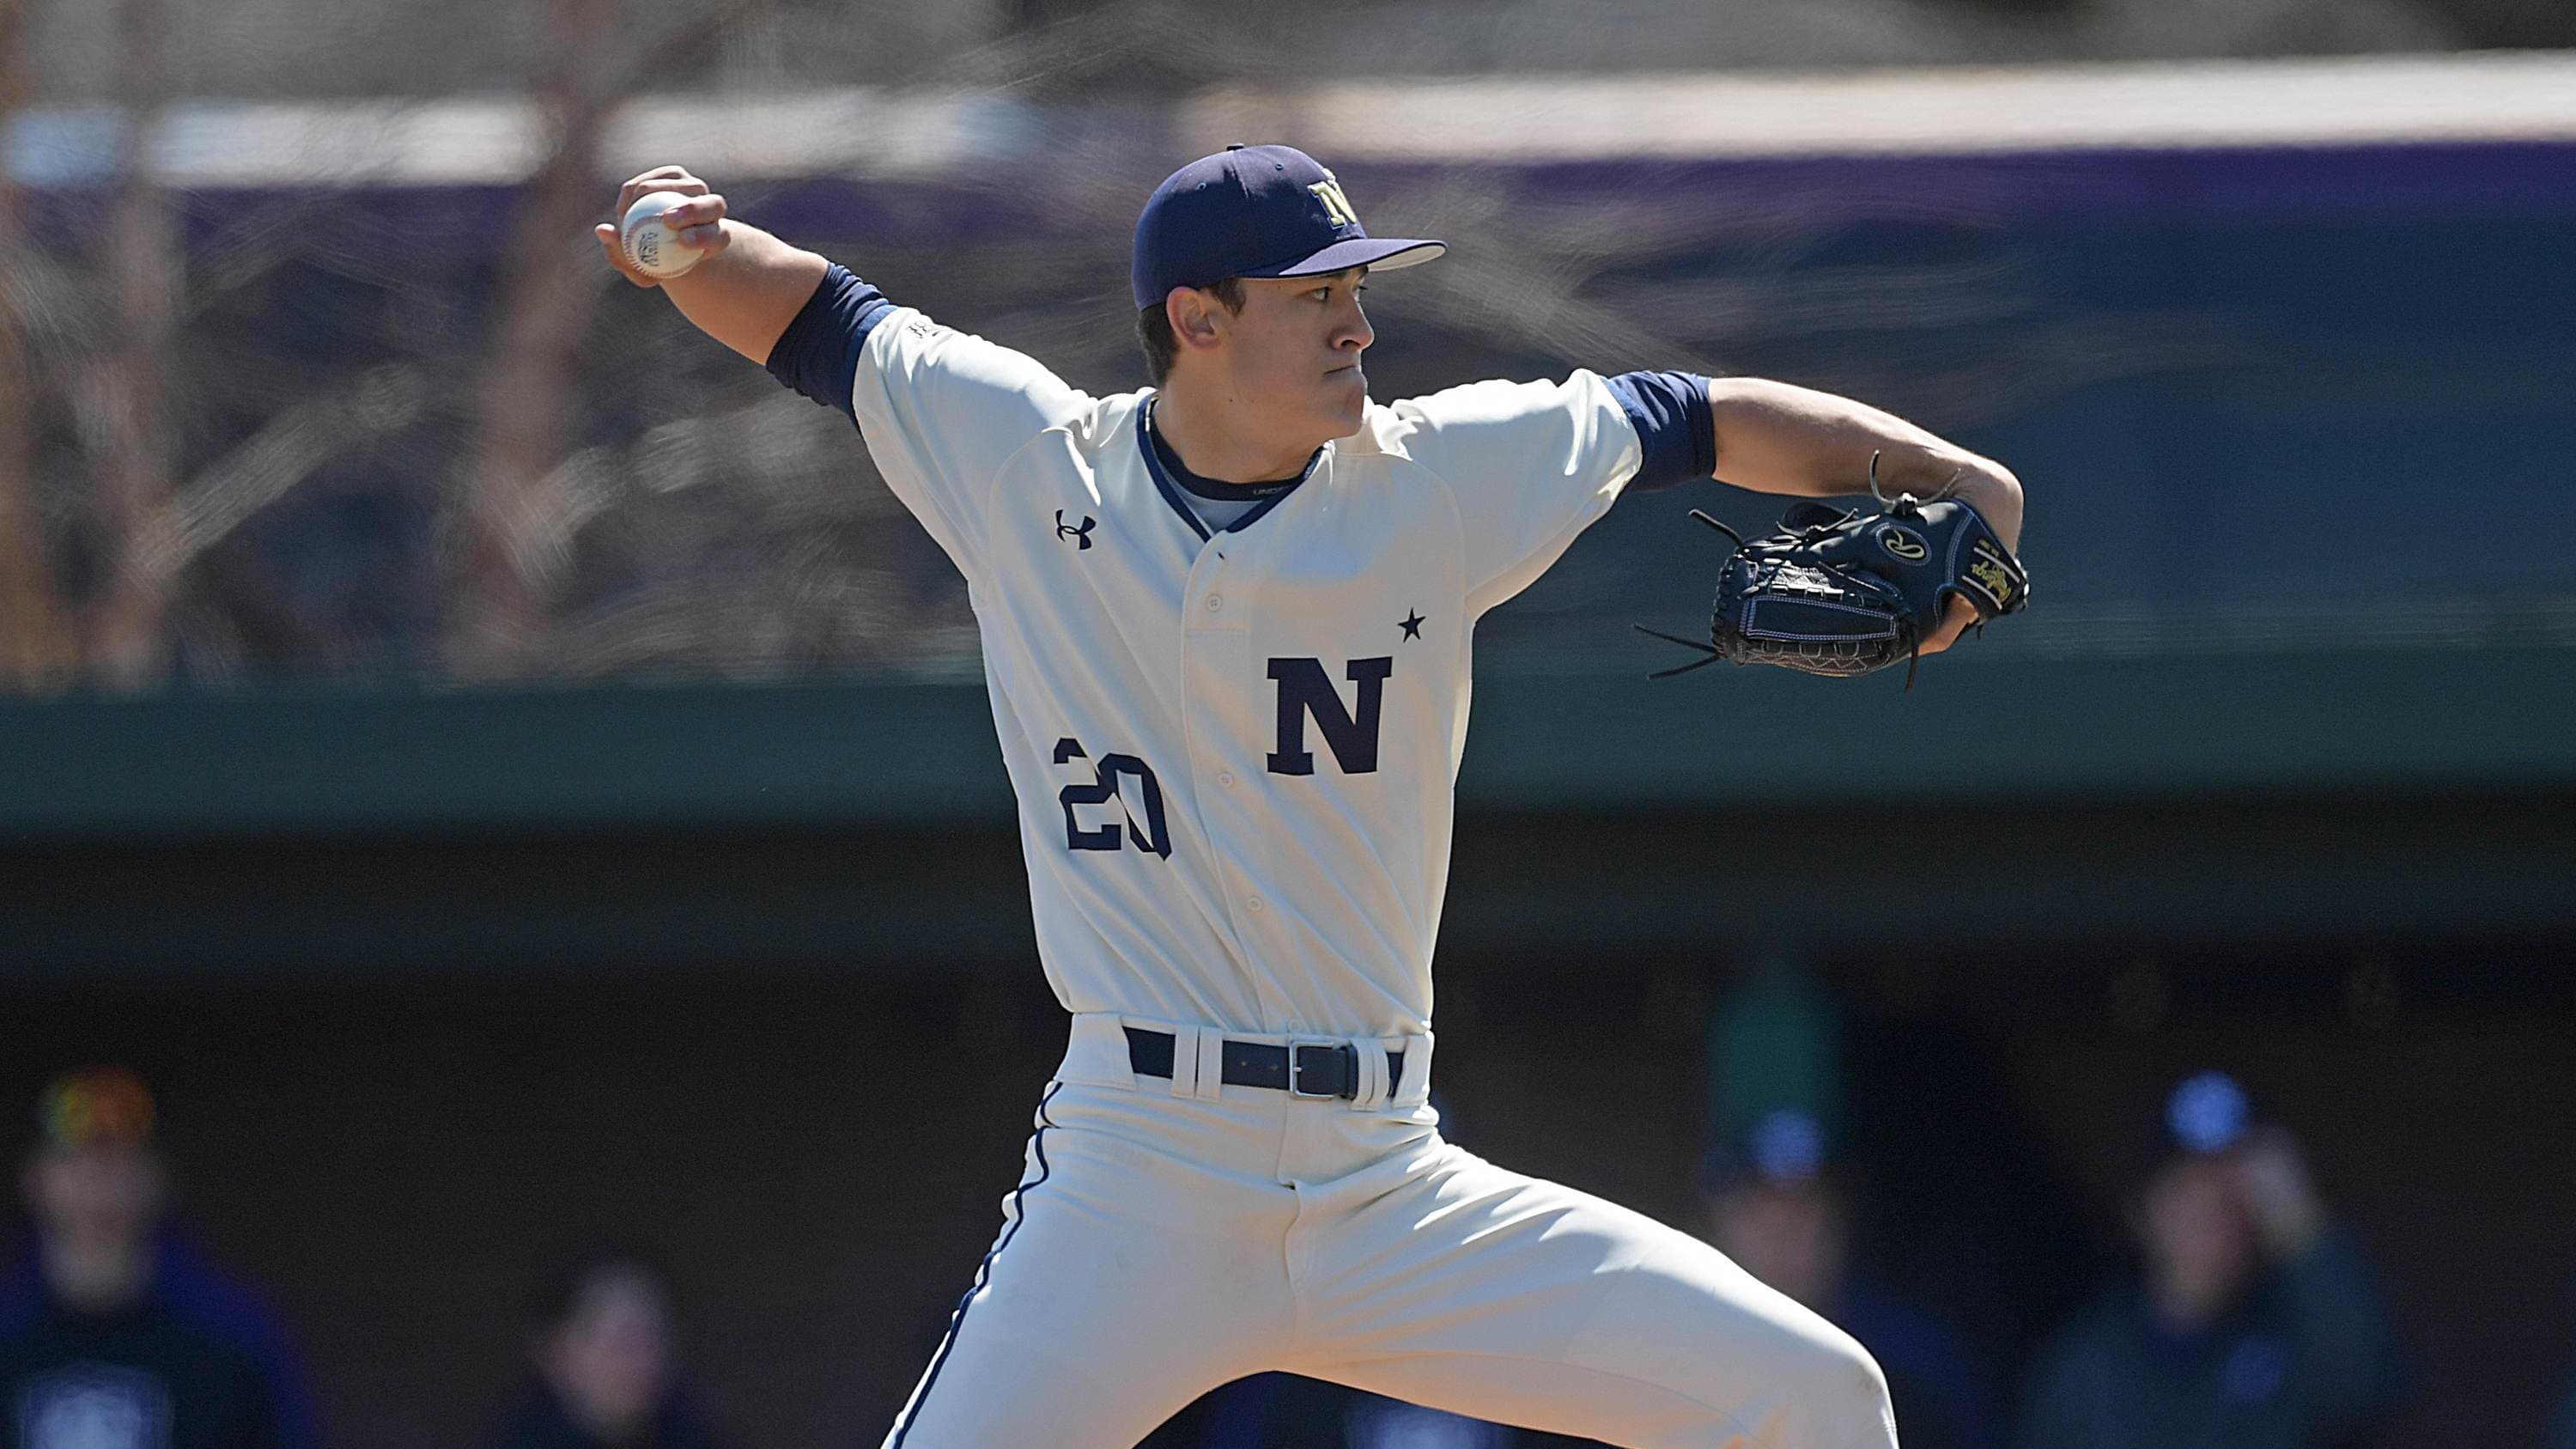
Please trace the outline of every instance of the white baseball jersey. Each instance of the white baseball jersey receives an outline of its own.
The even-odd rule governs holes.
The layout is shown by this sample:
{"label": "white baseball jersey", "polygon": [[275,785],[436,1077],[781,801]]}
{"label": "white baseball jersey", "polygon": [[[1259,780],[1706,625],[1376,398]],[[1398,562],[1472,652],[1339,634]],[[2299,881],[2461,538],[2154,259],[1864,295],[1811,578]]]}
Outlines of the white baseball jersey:
{"label": "white baseball jersey", "polygon": [[1420,1035],[1432,1016],[1430,968],[1450,858],[1454,780],[1466,739],[1474,622],[1533,581],[1616,497],[1641,464],[1639,435],[1604,379],[1580,370],[1561,383],[1481,383],[1366,411],[1360,431],[1323,448],[1303,482],[1211,536],[1164,473],[1146,434],[1152,391],[1089,398],[1025,356],[897,308],[869,330],[853,390],[853,411],[881,473],[968,579],[997,732],[1017,798],[1039,950],[1052,985],[1068,1010],[1279,1034]]}

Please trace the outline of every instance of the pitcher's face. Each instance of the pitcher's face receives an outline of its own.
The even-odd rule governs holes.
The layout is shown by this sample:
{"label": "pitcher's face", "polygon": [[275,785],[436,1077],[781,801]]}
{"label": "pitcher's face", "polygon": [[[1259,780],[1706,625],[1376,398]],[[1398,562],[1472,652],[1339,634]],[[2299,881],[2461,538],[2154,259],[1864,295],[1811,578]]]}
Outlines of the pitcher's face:
{"label": "pitcher's face", "polygon": [[1326,276],[1244,280],[1246,303],[1227,330],[1226,353],[1237,396],[1264,419],[1266,433],[1311,438],[1314,446],[1358,431],[1368,391],[1361,356],[1375,338],[1358,299],[1366,268],[1352,268]]}

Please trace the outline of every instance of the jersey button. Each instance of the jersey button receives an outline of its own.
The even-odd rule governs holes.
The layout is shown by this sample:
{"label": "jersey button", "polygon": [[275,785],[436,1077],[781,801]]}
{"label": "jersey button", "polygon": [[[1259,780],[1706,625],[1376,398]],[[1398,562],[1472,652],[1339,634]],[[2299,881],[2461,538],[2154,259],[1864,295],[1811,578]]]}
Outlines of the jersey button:
{"label": "jersey button", "polygon": [[1205,607],[1209,612],[1214,613],[1221,611],[1223,604],[1223,598],[1221,594],[1212,593],[1205,599]]}
{"label": "jersey button", "polygon": [[1216,776],[1216,781],[1222,788],[1231,789],[1235,783],[1235,779],[1231,772],[1220,770]]}
{"label": "jersey button", "polygon": [[1248,909],[1252,912],[1259,913],[1265,909],[1265,903],[1262,898],[1256,895],[1249,898],[1247,902]]}

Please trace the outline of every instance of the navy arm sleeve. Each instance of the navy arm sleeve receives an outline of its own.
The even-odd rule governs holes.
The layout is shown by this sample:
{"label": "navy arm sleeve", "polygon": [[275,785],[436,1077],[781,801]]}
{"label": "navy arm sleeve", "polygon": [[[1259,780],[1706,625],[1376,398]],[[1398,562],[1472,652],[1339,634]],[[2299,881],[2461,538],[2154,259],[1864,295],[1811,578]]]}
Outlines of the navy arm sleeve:
{"label": "navy arm sleeve", "polygon": [[838,264],[831,264],[819,286],[774,345],[765,367],[780,383],[822,405],[839,410],[856,422],[852,399],[857,372],[868,332],[895,307],[879,290]]}
{"label": "navy arm sleeve", "polygon": [[1642,445],[1642,464],[1627,486],[1629,492],[1657,490],[1713,476],[1715,441],[1707,377],[1679,371],[1631,371],[1606,380],[1636,429]]}

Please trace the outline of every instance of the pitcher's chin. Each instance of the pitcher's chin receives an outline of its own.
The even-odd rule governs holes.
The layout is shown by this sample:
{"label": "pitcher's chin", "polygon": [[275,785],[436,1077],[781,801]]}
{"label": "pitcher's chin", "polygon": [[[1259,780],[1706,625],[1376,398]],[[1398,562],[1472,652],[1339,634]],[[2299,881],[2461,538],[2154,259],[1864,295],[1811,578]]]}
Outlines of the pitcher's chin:
{"label": "pitcher's chin", "polygon": [[1333,414],[1339,428],[1331,435],[1336,438],[1351,436],[1359,430],[1363,422],[1367,400],[1367,385],[1365,374],[1357,367],[1328,374],[1328,381],[1335,384]]}

